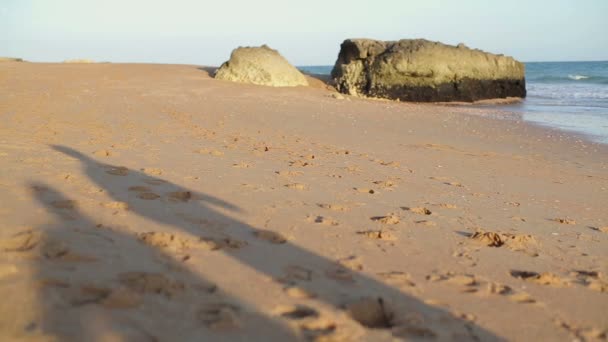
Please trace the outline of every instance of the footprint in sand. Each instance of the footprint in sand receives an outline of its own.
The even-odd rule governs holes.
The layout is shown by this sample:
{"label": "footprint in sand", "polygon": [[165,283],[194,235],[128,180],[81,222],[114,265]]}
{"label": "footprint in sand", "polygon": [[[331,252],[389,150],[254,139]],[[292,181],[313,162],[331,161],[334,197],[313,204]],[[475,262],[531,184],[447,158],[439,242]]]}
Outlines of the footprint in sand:
{"label": "footprint in sand", "polygon": [[134,308],[138,306],[142,303],[142,295],[133,291],[128,288],[124,287],[119,287],[111,290],[110,294],[102,300],[100,304],[106,308],[111,309],[127,309]]}
{"label": "footprint in sand", "polygon": [[139,170],[148,175],[154,175],[159,176],[163,174],[163,172],[161,169],[157,168],[143,168]]}
{"label": "footprint in sand", "polygon": [[129,169],[125,167],[120,166],[118,167],[113,166],[109,166],[107,167],[106,168],[106,173],[113,175],[120,176],[124,176],[128,175],[129,171]]}
{"label": "footprint in sand", "polygon": [[429,227],[435,227],[437,225],[434,221],[426,220],[415,220],[414,223],[422,225]]}
{"label": "footprint in sand", "polygon": [[505,295],[509,295],[514,293],[513,289],[510,287],[506,285],[494,282],[489,282],[486,287],[486,291],[488,294]]}
{"label": "footprint in sand", "polygon": [[316,318],[318,319],[306,320],[300,324],[299,327],[306,340],[313,341],[347,341],[348,339],[342,337],[337,334],[336,330],[337,326],[334,322],[328,319],[324,318]]}
{"label": "footprint in sand", "polygon": [[[478,283],[474,275],[470,274],[466,274],[450,272],[443,273],[434,273],[427,276],[427,280],[435,282],[441,281],[445,281],[450,284],[468,287],[472,287],[478,285]],[[477,289],[467,289],[463,292],[472,292],[477,291]]]}
{"label": "footprint in sand", "polygon": [[299,171],[293,171],[287,170],[289,171],[275,171],[275,174],[286,177],[300,176],[304,174],[303,172]]}
{"label": "footprint in sand", "polygon": [[572,335],[572,341],[600,341],[605,340],[608,335],[608,331],[605,329],[595,328],[597,327],[582,326],[569,323],[559,318],[555,318],[554,322],[558,327],[563,329]]}
{"label": "footprint in sand", "polygon": [[366,231],[358,231],[357,234],[365,236],[367,238],[374,239],[378,240],[393,241],[397,240],[396,236],[391,233],[392,232],[381,230],[368,230]]}
{"label": "footprint in sand", "polygon": [[338,264],[344,267],[354,271],[362,271],[363,269],[362,259],[359,257],[353,255],[340,259],[337,260]]}
{"label": "footprint in sand", "polygon": [[57,201],[50,202],[52,206],[59,209],[72,209],[76,208],[77,204],[77,202],[73,200],[57,200]]}
{"label": "footprint in sand", "polygon": [[147,179],[143,180],[145,183],[156,186],[156,185],[160,185],[166,183],[167,183],[167,181],[160,179]]}
{"label": "footprint in sand", "polygon": [[387,166],[391,167],[396,168],[400,167],[400,163],[398,162],[392,161],[388,162],[380,160],[376,160],[379,164],[383,166]]}
{"label": "footprint in sand", "polygon": [[601,227],[588,227],[591,229],[595,231],[603,232],[604,233],[608,233],[608,226],[605,226]]}
{"label": "footprint in sand", "polygon": [[430,204],[432,205],[447,209],[455,209],[459,208],[454,204],[446,203],[436,203],[434,204]]}
{"label": "footprint in sand", "polygon": [[72,306],[81,306],[89,304],[99,304],[109,296],[111,292],[110,288],[91,285],[83,285],[78,287],[74,287],[69,285],[64,289],[62,294]]}
{"label": "footprint in sand", "polygon": [[547,272],[543,273],[539,273],[531,271],[513,270],[509,272],[512,277],[522,279],[522,280],[542,285],[547,285],[555,287],[564,287],[569,286],[569,282],[563,279],[552,273]]}
{"label": "footprint in sand", "polygon": [[382,181],[380,180],[371,182],[377,185],[380,187],[389,191],[393,191],[396,186],[397,188],[397,182],[402,179],[398,178],[394,178],[392,179]]}
{"label": "footprint in sand", "polygon": [[101,205],[107,208],[112,209],[123,210],[127,210],[130,208],[129,207],[128,203],[120,201],[112,201],[110,202],[102,203]]}
{"label": "footprint in sand", "polygon": [[160,198],[160,195],[157,194],[152,192],[142,192],[138,194],[137,197],[143,200],[154,200]]}
{"label": "footprint in sand", "polygon": [[121,284],[132,291],[141,294],[155,294],[162,295],[168,298],[172,298],[182,293],[185,289],[185,285],[181,282],[172,279],[161,273],[139,272],[126,272],[118,275],[118,278]]}
{"label": "footprint in sand", "polygon": [[287,184],[283,186],[289,188],[291,189],[300,190],[308,190],[308,186],[304,184],[298,183],[290,183],[292,184]]}
{"label": "footprint in sand", "polygon": [[608,281],[602,277],[602,274],[596,271],[575,270],[569,274],[574,277],[579,284],[586,286],[590,289],[600,292],[608,292]]}
{"label": "footprint in sand", "polygon": [[469,236],[470,239],[480,244],[490,247],[500,247],[505,246],[511,250],[524,252],[532,256],[538,256],[538,243],[534,237],[530,235],[489,232],[483,231],[477,231]]}
{"label": "footprint in sand", "polygon": [[427,276],[426,279],[433,282],[445,282],[452,285],[457,286],[460,292],[469,293],[474,293],[479,291],[479,287],[480,283],[476,277],[473,274],[457,273],[449,271],[444,273],[435,272]]}
{"label": "footprint in sand", "polygon": [[373,221],[388,225],[394,225],[400,223],[400,218],[396,215],[392,213],[389,214],[385,216],[376,216],[369,218]]}
{"label": "footprint in sand", "polygon": [[259,239],[275,244],[283,244],[287,242],[287,238],[286,238],[281,234],[273,231],[267,230],[258,230],[253,233],[258,239]]}
{"label": "footprint in sand", "polygon": [[306,281],[308,282],[312,280],[313,271],[307,268],[301,266],[295,265],[290,265],[284,268],[284,273],[285,275],[278,279],[280,282],[288,284],[294,284],[299,281]]}
{"label": "footprint in sand", "polygon": [[408,211],[416,214],[423,215],[431,215],[432,213],[430,210],[425,207],[401,207],[402,210]]}
{"label": "footprint in sand", "polygon": [[338,263],[336,265],[330,268],[325,271],[325,276],[336,281],[340,283],[346,284],[350,284],[355,282],[354,277],[350,269]]}
{"label": "footprint in sand", "polygon": [[306,299],[315,298],[316,294],[308,290],[298,286],[289,286],[284,289],[284,290],[287,295],[292,298],[297,299]]}
{"label": "footprint in sand", "polygon": [[307,318],[314,318],[319,317],[318,311],[310,307],[302,305],[290,305],[288,306],[279,306],[273,310],[275,314],[288,319],[293,320],[299,320]]}
{"label": "footprint in sand", "polygon": [[29,251],[35,248],[40,243],[42,236],[41,232],[28,229],[17,233],[11,236],[4,238],[0,238],[0,247],[3,251],[8,252],[24,252]]}
{"label": "footprint in sand", "polygon": [[191,248],[194,244],[193,239],[175,234],[164,232],[144,232],[136,235],[138,240],[147,245],[154,247],[161,248],[174,251],[182,252]]}
{"label": "footprint in sand", "polygon": [[313,215],[309,215],[308,217],[307,215],[307,221],[309,222],[321,224],[329,226],[335,226],[339,225],[339,222],[335,220],[330,217],[318,216]]}
{"label": "footprint in sand", "polygon": [[282,305],[274,309],[274,314],[288,320],[290,324],[294,324],[299,329],[300,329],[306,340],[314,341],[331,340],[341,341],[342,339],[334,335],[337,325],[330,320],[322,317],[316,309],[303,305]]}
{"label": "footprint in sand", "polygon": [[232,165],[232,167],[237,168],[242,168],[240,169],[246,168],[250,168],[252,165],[248,163],[244,162],[240,162]]}
{"label": "footprint in sand", "polygon": [[189,191],[175,191],[177,192],[172,192],[168,193],[168,197],[170,201],[179,202],[187,202],[192,199],[193,199],[193,194]]}
{"label": "footprint in sand", "polygon": [[143,243],[154,247],[161,248],[180,253],[184,253],[193,249],[201,249],[213,251],[223,249],[236,249],[241,248],[247,245],[246,242],[233,239],[229,237],[219,238],[211,238],[201,237],[195,238],[183,235],[165,232],[147,232],[143,233],[137,234],[137,238]]}
{"label": "footprint in sand", "polygon": [[205,249],[216,251],[217,250],[235,250],[245,247],[249,244],[245,241],[238,240],[231,237],[213,238],[208,238],[204,237],[200,240],[203,244]]}
{"label": "footprint in sand", "polygon": [[442,273],[436,272],[426,277],[428,281],[439,282],[444,282],[456,286],[461,292],[468,293],[484,293],[479,290],[485,288],[485,293],[491,295],[500,295],[505,296],[510,300],[520,303],[535,303],[536,301],[528,294],[524,292],[515,292],[511,287],[494,282],[484,280],[471,274],[457,273],[448,271]]}
{"label": "footprint in sand", "polygon": [[369,297],[365,297],[353,301],[345,305],[345,311],[351,318],[363,326],[368,328],[379,329],[387,329],[392,327],[394,315],[388,307],[387,303],[381,297],[375,298]]}
{"label": "footprint in sand", "polygon": [[307,160],[295,160],[293,161],[289,161],[289,166],[292,167],[308,167],[313,166],[315,165],[311,162]]}
{"label": "footprint in sand", "polygon": [[561,224],[574,225],[576,224],[576,221],[573,219],[567,218],[568,217],[564,218],[555,218],[551,220],[553,221]]}
{"label": "footprint in sand", "polygon": [[206,305],[196,313],[197,318],[211,330],[221,331],[237,329],[242,325],[239,318],[241,309],[237,306],[229,303],[213,303]]}
{"label": "footprint in sand", "polygon": [[154,200],[160,198],[160,195],[157,194],[151,191],[148,187],[142,186],[133,186],[128,188],[128,190],[134,192],[138,193],[137,197],[144,200]]}
{"label": "footprint in sand", "polygon": [[59,291],[69,304],[76,307],[91,304],[98,304],[109,309],[125,309],[135,307],[141,305],[141,295],[123,287],[113,289],[109,287],[98,286],[90,284],[78,286],[72,286],[69,284],[54,280],[50,282],[45,282],[44,286],[49,286],[58,287]]}
{"label": "footprint in sand", "polygon": [[416,285],[411,279],[410,275],[404,272],[396,271],[392,271],[388,272],[383,272],[376,274],[381,278],[390,285],[399,287],[400,288],[412,288],[416,286]]}
{"label": "footprint in sand", "polygon": [[337,211],[348,211],[351,209],[348,206],[339,204],[328,204],[321,203],[317,204],[318,207],[330,210]]}
{"label": "footprint in sand", "polygon": [[151,189],[145,186],[132,186],[128,188],[129,191],[138,192],[150,192],[151,190]]}

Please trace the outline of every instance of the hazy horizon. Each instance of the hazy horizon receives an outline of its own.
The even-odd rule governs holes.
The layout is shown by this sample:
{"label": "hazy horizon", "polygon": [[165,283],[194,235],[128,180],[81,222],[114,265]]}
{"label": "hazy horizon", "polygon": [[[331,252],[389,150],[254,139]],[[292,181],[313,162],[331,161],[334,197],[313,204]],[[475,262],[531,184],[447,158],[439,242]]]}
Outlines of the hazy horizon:
{"label": "hazy horizon", "polygon": [[0,8],[0,56],[17,57],[32,61],[62,61],[67,59],[84,58],[98,61],[205,65],[216,66],[227,60],[232,50],[238,46],[254,46],[266,44],[278,50],[294,65],[332,65],[337,57],[340,43],[345,39],[359,37],[387,40],[410,38],[423,38],[454,45],[461,43],[493,53],[508,55],[525,62],[580,61],[608,61],[608,25],[604,17],[608,10],[608,1],[588,0],[579,2],[538,0],[533,3],[517,0],[506,3],[488,3],[478,0],[444,3],[440,1],[379,1],[372,5],[360,0],[326,2],[318,0],[289,3],[279,0],[216,2],[201,2],[189,0],[162,3],[137,0],[126,3],[116,0],[102,2],[22,0],[4,0]]}

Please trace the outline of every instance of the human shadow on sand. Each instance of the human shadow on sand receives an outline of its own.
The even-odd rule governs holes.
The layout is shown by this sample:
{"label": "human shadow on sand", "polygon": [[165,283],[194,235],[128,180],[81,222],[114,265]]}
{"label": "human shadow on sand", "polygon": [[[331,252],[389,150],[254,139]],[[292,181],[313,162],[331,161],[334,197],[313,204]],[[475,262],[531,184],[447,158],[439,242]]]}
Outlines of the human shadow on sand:
{"label": "human shadow on sand", "polygon": [[[200,238],[202,242],[211,243],[217,252],[223,252],[242,264],[273,279],[286,287],[297,287],[312,295],[308,303],[321,302],[347,312],[352,319],[368,329],[387,331],[395,337],[411,339],[470,340],[502,340],[496,336],[472,322],[461,318],[440,308],[429,305],[395,288],[300,247],[273,233],[256,228],[231,217],[229,213],[241,210],[222,200],[125,167],[101,163],[71,148],[64,146],[52,146],[53,149],[80,161],[83,171],[93,183],[100,187],[115,201],[128,204],[128,214],[134,214],[159,224],[171,226],[175,231]],[[327,327],[314,333],[327,335],[340,332],[340,325]],[[274,322],[265,322],[270,326]]]}
{"label": "human shadow on sand", "polygon": [[[45,183],[30,183],[30,189],[35,198],[54,218],[53,222],[34,230],[22,232],[19,240],[24,242],[17,248],[21,252],[38,252],[32,263],[42,309],[41,319],[26,328],[43,339],[50,336],[67,341],[181,341],[199,340],[228,341],[255,340],[292,340],[300,338],[285,325],[251,308],[247,309],[240,300],[224,292],[213,283],[188,269],[182,262],[160,248],[142,243],[135,233],[131,234],[122,227],[97,223],[79,210],[77,202]],[[223,204],[209,198],[210,203]]]}

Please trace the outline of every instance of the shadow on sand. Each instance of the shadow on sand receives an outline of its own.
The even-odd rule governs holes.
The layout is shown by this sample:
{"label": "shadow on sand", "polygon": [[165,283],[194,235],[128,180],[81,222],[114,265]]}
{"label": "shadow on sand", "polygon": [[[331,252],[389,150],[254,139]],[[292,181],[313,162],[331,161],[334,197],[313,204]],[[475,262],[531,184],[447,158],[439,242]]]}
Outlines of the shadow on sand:
{"label": "shadow on sand", "polygon": [[[293,340],[344,336],[344,327],[329,321],[294,326],[289,319],[304,322],[320,315],[314,308],[316,302],[350,313],[350,324],[359,324],[378,333],[409,339],[460,340],[502,340],[474,323],[457,317],[443,309],[429,305],[391,286],[304,249],[269,232],[257,229],[224,213],[240,211],[235,206],[222,200],[131,169],[101,163],[69,147],[53,146],[55,150],[80,161],[84,174],[117,203],[128,203],[127,215],[135,215],[158,224],[171,227],[174,236],[137,234],[100,225],[78,211],[69,198],[45,184],[31,184],[35,196],[57,219],[57,224],[41,229],[44,235],[44,257],[38,266],[38,275],[45,284],[43,298],[47,312],[39,329],[64,339],[88,339],[105,334],[114,334],[128,340],[180,340],[201,336],[214,340]],[[196,237],[212,247],[208,253],[221,253],[287,287],[296,286],[315,297],[305,299],[306,306],[284,315],[267,315],[245,305],[242,301],[222,291],[222,284],[214,284],[188,267],[188,256],[170,248],[179,241],[179,234]],[[87,240],[87,251],[72,251],[70,241]]]}
{"label": "shadow on sand", "polygon": [[198,67],[197,69],[207,73],[207,74],[210,78],[214,78],[215,74],[216,70],[217,72],[218,67]]}
{"label": "shadow on sand", "polygon": [[[336,91],[335,87],[335,83],[330,75],[326,75],[309,73],[304,71],[300,70],[307,78],[309,83],[309,87],[316,88],[326,89],[332,91]],[[216,72],[219,67],[198,67],[197,69],[206,73],[209,78],[214,78]]]}

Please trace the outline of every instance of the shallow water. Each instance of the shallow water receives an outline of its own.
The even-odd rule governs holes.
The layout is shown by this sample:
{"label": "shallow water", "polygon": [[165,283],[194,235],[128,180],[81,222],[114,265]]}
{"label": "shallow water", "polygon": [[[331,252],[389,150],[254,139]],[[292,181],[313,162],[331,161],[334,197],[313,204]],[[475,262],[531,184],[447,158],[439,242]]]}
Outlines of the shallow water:
{"label": "shallow water", "polygon": [[[527,98],[521,103],[501,106],[502,109],[514,111],[521,114],[524,120],[545,126],[586,135],[590,139],[594,141],[608,144],[608,60],[599,62],[534,62],[526,63],[526,78],[528,94]],[[332,66],[305,66],[299,68],[306,72],[326,75],[330,74]]]}

